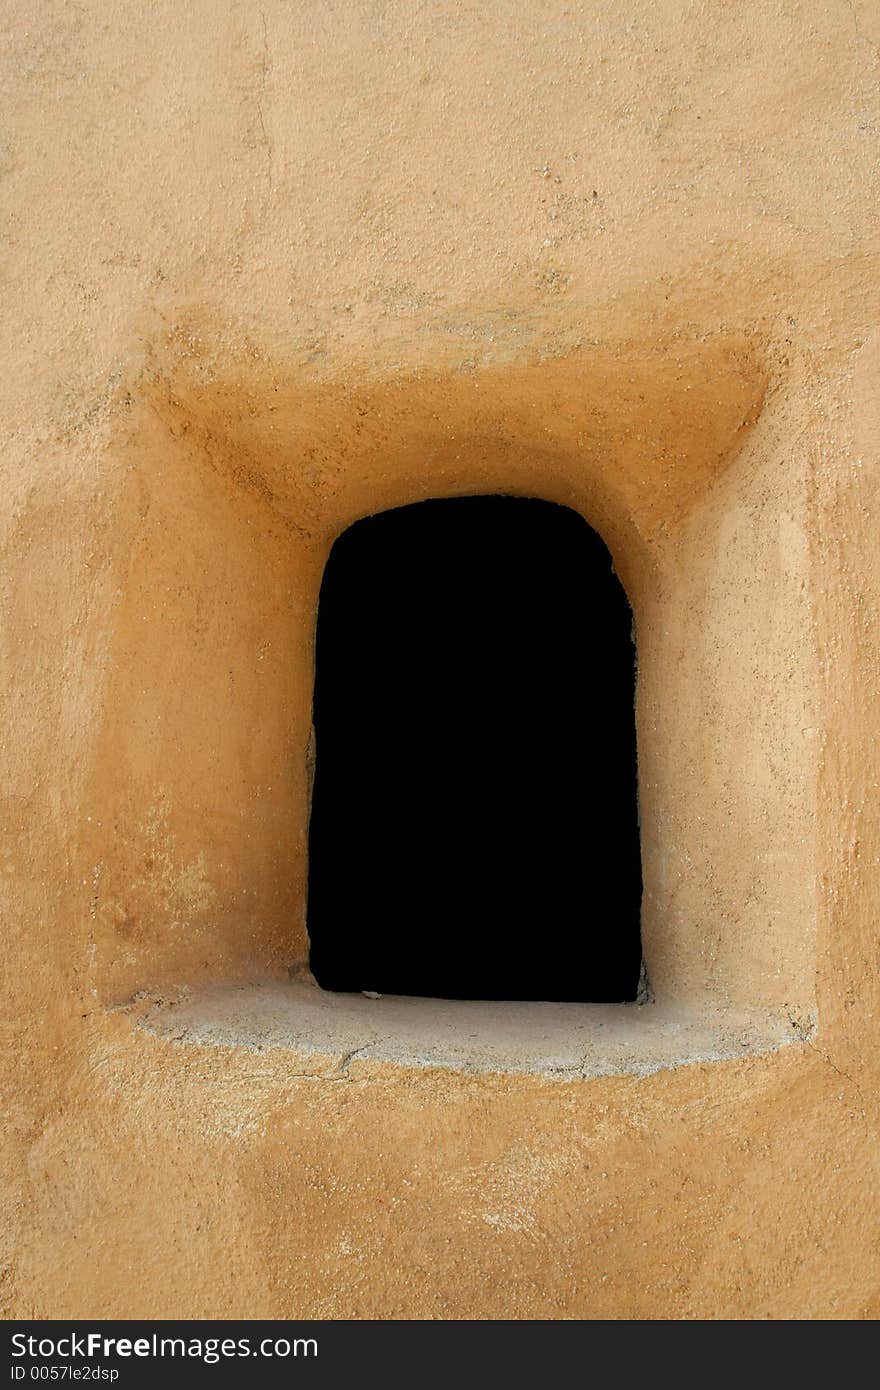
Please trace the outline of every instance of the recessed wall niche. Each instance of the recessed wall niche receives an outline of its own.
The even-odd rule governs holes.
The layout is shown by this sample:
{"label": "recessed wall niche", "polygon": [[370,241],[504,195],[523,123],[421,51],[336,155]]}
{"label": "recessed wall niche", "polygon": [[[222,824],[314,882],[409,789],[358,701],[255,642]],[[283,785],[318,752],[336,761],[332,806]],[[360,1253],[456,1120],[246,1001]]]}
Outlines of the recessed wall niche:
{"label": "recessed wall niche", "polygon": [[[265,1025],[278,1045],[328,1048],[327,1035],[345,1015],[345,1038],[376,1032],[407,1056],[431,1052],[418,1032],[434,1004],[414,999],[396,1023],[387,1000],[357,1000],[367,1022],[338,997],[287,977],[306,971],[309,768],[316,619],[322,577],[335,540],[361,519],[434,499],[503,495],[567,507],[601,536],[632,606],[638,651],[637,695],[643,952],[655,1002],[645,1005],[556,1004],[560,1040],[591,1030],[598,1010],[616,1009],[623,1069],[648,1063],[661,1020],[678,1060],[775,1042],[812,1016],[813,939],[812,806],[816,746],[809,738],[812,669],[800,526],[804,477],[768,423],[759,353],[747,340],[718,335],[653,341],[644,333],[539,362],[468,372],[442,371],[350,388],[316,385],[250,367],[199,379],[188,365],[151,384],[124,445],[131,475],[116,538],[118,583],[99,758],[89,774],[98,883],[93,919],[95,989],[108,1001],[185,990],[188,1023],[155,1005],[152,1024],[253,1039]],[[516,1009],[521,1040],[539,1004],[463,1004],[473,1048],[500,1027],[498,1009]],[[785,485],[785,515],[761,486],[761,473],[775,453]],[[454,956],[454,935],[433,924],[437,952]],[[534,1045],[518,1043],[522,1064],[539,1064],[541,1024]],[[714,1040],[682,1041],[689,1025],[715,1027]],[[548,922],[534,920],[534,948],[547,939]],[[110,818],[115,829],[112,855],[101,833]],[[256,1021],[271,993],[271,1023]]]}

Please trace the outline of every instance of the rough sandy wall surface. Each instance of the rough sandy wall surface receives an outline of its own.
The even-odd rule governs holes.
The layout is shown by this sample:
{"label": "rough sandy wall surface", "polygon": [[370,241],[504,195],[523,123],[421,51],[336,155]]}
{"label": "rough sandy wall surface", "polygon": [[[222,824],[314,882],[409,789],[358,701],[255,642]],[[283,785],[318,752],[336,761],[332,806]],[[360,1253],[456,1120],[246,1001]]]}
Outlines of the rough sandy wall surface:
{"label": "rough sandy wall surface", "polygon": [[[877,229],[880,21],[872,0],[808,3],[264,3],[13,3],[3,14],[0,163],[3,263],[2,874],[4,1073],[2,1291],[6,1311],[23,1315],[846,1317],[880,1312],[877,1145],[878,563],[876,541],[880,447]],[[794,1030],[808,1041],[767,1055],[587,1081],[369,1066],[302,1074],[280,1050],[185,1046],[135,1030],[117,1006],[134,992],[282,972],[302,947],[301,876],[309,656],[304,624],[332,528],[377,505],[499,481],[502,455],[513,486],[530,487],[544,458],[548,493],[595,509],[633,593],[661,593],[686,562],[710,631],[738,579],[748,606],[757,570],[777,595],[770,647],[790,672],[776,692],[786,737],[769,748],[766,796],[750,808],[741,855],[757,865],[765,825],[795,809],[789,848],[716,891],[705,850],[687,889],[730,918],[732,890],[803,922],[803,949],[777,1002],[812,1001]],[[748,960],[729,934],[700,940],[743,981],[773,974],[750,906]],[[727,636],[718,630],[700,679],[720,710],[722,744],[742,747],[717,692],[736,680]],[[734,789],[707,779],[707,816],[742,830]],[[713,763],[703,730],[681,752],[704,782]],[[646,597],[644,643],[672,661]],[[271,686],[275,716],[255,732],[252,716]],[[670,814],[677,825],[701,813],[679,797]],[[474,397],[505,398],[505,421]],[[571,469],[581,431],[585,476]],[[473,444],[488,418],[492,447]]]}

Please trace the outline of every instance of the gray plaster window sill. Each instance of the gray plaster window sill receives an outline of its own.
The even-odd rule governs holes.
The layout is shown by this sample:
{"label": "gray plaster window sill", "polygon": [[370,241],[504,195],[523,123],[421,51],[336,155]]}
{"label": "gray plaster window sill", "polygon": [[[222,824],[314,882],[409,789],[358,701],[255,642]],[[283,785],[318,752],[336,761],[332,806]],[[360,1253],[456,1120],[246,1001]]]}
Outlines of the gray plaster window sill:
{"label": "gray plaster window sill", "polygon": [[788,1018],[736,1013],[703,1002],[698,1008],[679,1004],[593,1004],[463,1001],[387,996],[377,998],[325,992],[310,984],[274,982],[260,985],[224,986],[172,1000],[144,997],[127,1006],[135,1025],[179,1046],[289,1051],[294,1072],[327,1079],[368,1077],[390,1066],[421,1070],[441,1069],[470,1073],[510,1073],[575,1080],[612,1075],[642,1076],[683,1065],[741,1058],[805,1041],[805,1033]]}

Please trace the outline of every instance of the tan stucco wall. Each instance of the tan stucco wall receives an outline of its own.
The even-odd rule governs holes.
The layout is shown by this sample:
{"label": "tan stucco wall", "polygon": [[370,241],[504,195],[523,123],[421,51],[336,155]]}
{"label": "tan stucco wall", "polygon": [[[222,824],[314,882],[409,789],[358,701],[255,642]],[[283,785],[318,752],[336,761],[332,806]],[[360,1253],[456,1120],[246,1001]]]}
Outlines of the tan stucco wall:
{"label": "tan stucco wall", "polygon": [[[880,1310],[877,1129],[878,640],[880,9],[870,0],[805,3],[315,3],[13,3],[4,15],[0,209],[4,242],[2,663],[3,1181],[0,1286],[7,1316],[874,1317]],[[304,890],[312,631],[321,567],[334,534],[360,514],[419,497],[488,489],[537,493],[580,507],[606,538],[633,603],[637,629],[646,956],[659,1005],[771,1016],[793,1042],[732,1058],[578,1075],[428,1065],[363,1056],[311,1067],[298,1049],[140,1027],[143,1000],[157,1011],[220,986],[280,986],[305,951]]]}

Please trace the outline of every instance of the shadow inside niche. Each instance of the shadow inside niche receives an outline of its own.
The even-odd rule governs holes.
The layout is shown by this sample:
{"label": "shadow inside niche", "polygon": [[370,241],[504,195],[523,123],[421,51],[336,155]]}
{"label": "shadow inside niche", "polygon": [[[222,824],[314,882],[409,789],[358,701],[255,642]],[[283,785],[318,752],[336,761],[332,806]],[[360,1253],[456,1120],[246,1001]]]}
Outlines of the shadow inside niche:
{"label": "shadow inside niche", "polygon": [[312,972],[324,989],[457,998],[618,1002],[635,999],[639,981],[641,874],[638,830],[632,614],[604,542],[577,512],[553,503],[525,498],[486,496],[422,502],[362,519],[338,537],[325,568],[318,613],[315,696],[316,768],[309,834],[309,925]]}

